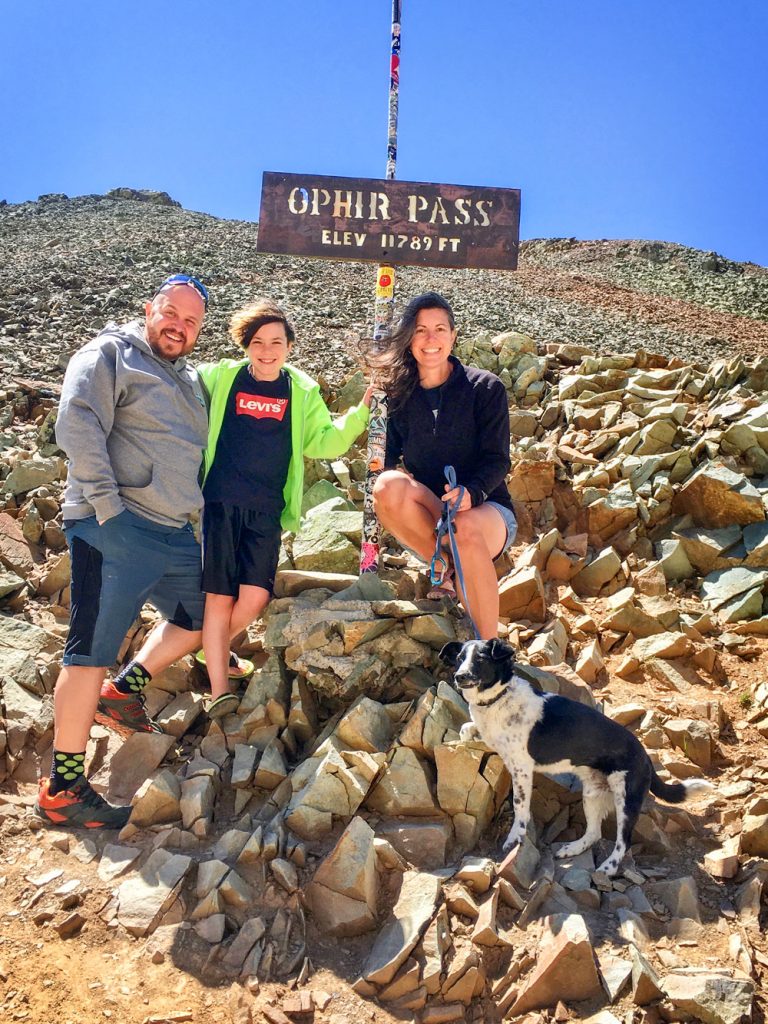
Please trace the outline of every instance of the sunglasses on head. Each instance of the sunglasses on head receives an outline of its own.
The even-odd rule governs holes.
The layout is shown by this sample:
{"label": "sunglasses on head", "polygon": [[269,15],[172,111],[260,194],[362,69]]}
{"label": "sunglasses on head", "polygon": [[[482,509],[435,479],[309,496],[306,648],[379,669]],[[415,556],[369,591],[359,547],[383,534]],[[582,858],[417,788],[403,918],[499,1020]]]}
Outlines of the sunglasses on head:
{"label": "sunglasses on head", "polygon": [[166,288],[178,285],[186,285],[192,287],[200,296],[203,300],[205,310],[207,313],[209,301],[209,295],[205,286],[195,277],[183,274],[177,274],[171,276],[164,280],[158,288],[153,297],[155,297]]}

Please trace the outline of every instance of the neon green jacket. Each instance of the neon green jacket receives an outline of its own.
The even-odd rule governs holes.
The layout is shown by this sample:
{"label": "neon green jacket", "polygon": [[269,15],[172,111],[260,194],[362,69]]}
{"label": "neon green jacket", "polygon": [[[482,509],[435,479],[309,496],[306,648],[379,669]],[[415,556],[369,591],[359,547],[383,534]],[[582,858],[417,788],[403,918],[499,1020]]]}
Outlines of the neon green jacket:
{"label": "neon green jacket", "polygon": [[[345,453],[355,439],[366,427],[369,419],[369,408],[361,403],[333,420],[320,394],[319,385],[304,372],[288,364],[284,364],[290,379],[292,452],[284,492],[285,505],[281,518],[281,527],[294,532],[299,526],[303,493],[304,467],[304,456],[311,458],[335,458]],[[214,459],[227,401],[234,379],[241,368],[248,364],[248,359],[225,359],[215,363],[204,364],[197,368],[210,397],[208,445],[204,453],[203,480],[207,477]]]}

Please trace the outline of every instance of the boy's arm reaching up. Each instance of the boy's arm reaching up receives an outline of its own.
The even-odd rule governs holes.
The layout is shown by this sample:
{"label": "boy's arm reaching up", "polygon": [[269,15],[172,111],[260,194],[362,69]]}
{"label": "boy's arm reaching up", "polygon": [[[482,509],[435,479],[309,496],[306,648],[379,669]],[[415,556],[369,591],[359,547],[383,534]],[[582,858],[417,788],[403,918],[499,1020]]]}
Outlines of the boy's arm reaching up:
{"label": "boy's arm reaching up", "polygon": [[[342,415],[333,418],[325,405],[317,385],[307,394],[304,433],[304,455],[310,458],[334,458],[344,454],[368,424],[370,410],[365,400]],[[366,397],[370,402],[369,387]]]}

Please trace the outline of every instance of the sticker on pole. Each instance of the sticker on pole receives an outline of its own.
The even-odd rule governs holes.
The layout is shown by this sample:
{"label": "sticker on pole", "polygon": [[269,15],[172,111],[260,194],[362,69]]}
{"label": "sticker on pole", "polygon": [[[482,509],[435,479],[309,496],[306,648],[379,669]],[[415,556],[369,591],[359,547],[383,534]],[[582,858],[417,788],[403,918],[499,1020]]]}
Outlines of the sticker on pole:
{"label": "sticker on pole", "polygon": [[259,252],[312,257],[372,261],[382,264],[515,270],[517,266],[519,242],[520,190],[440,184],[383,179],[365,179],[264,172],[257,246]]}
{"label": "sticker on pole", "polygon": [[392,299],[394,296],[394,269],[390,267],[380,267],[377,279],[376,290],[376,299]]}

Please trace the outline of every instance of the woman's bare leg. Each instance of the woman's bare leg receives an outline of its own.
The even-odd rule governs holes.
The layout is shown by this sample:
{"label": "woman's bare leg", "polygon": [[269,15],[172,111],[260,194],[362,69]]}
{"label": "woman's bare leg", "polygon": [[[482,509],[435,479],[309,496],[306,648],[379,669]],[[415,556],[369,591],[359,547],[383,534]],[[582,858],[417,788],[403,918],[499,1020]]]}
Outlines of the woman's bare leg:
{"label": "woman's bare leg", "polygon": [[[483,640],[498,637],[499,596],[497,579],[493,561],[503,548],[506,538],[506,527],[498,510],[482,505],[458,514],[456,518],[456,537],[469,603],[477,630]],[[426,487],[401,471],[386,471],[379,477],[374,490],[374,507],[380,523],[402,543],[429,562],[435,553],[435,526],[442,512],[443,503]],[[458,587],[462,603],[466,606],[464,596]]]}
{"label": "woman's bare leg", "polygon": [[435,526],[442,512],[443,504],[429,489],[401,471],[392,470],[383,472],[379,477],[374,488],[374,506],[377,518],[383,527],[396,536],[400,543],[416,552],[427,561],[431,561],[435,547]]}
{"label": "woman's bare leg", "polygon": [[498,556],[506,542],[507,531],[502,517],[496,509],[486,505],[479,506],[456,515],[456,541],[460,557],[467,598],[462,592],[457,572],[454,579],[465,610],[468,602],[475,625],[481,639],[492,639],[498,636],[499,601],[498,584],[493,558]]}

